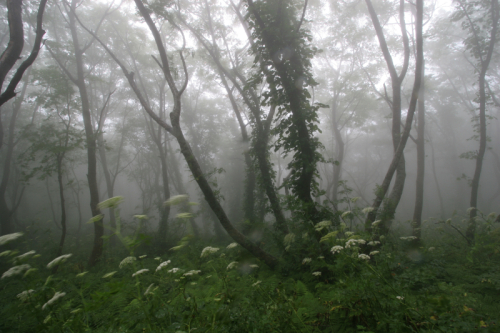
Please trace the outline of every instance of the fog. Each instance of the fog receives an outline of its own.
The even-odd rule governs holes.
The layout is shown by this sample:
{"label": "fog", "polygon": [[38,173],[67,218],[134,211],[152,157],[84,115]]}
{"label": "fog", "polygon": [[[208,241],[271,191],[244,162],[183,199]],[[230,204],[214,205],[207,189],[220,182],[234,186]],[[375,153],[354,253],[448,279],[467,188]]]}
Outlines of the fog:
{"label": "fog", "polygon": [[[401,128],[394,129],[394,84],[367,6],[361,1],[329,1],[289,2],[296,12],[304,42],[302,51],[293,43],[274,54],[266,54],[266,40],[259,37],[258,22],[246,16],[247,6],[230,1],[172,2],[157,0],[147,4],[156,37],[132,2],[80,1],[48,2],[43,19],[45,33],[39,55],[16,88],[17,96],[1,107],[3,144],[0,150],[2,234],[32,229],[48,232],[57,243],[64,222],[70,242],[83,240],[82,253],[90,253],[92,238],[101,236],[95,224],[87,223],[96,213],[103,213],[104,234],[110,234],[117,224],[111,216],[116,212],[131,233],[144,221],[142,230],[167,250],[189,233],[201,239],[231,239],[227,223],[220,222],[222,214],[244,236],[257,243],[266,230],[280,230],[279,209],[289,223],[330,220],[337,224],[347,211],[356,213],[348,226],[355,230],[367,230],[364,209],[372,206],[395,153],[412,101],[418,53],[415,5],[408,3],[404,11],[406,46],[402,37],[399,4],[387,1],[375,4],[388,52],[401,81]],[[457,4],[439,1],[424,4],[423,51],[425,70],[417,108],[402,160],[384,197],[391,195],[400,167],[404,166],[403,188],[392,212],[382,212],[387,202],[374,210],[392,232],[428,237],[440,221],[453,217],[455,225],[465,231],[470,217],[471,190],[482,133],[481,103],[485,104],[485,151],[480,170],[476,212],[486,215],[497,211],[500,198],[499,121],[498,45],[494,43],[485,78],[485,101],[481,101],[479,75],[488,55],[490,22],[478,26],[482,50],[478,50]],[[25,42],[20,61],[29,56],[35,37],[37,2],[24,2],[23,11]],[[298,134],[299,119],[282,73],[272,67],[274,63],[286,66],[302,99],[307,133]],[[425,148],[422,216],[415,222],[418,165],[417,142]],[[1,47],[5,50],[9,41],[6,4],[1,4]],[[118,195],[125,199],[115,210],[97,209],[95,204]],[[187,194],[186,202],[179,206],[164,205],[168,198]],[[417,114],[426,112],[424,138],[419,137]],[[189,145],[199,173],[194,176],[189,154],[179,136]],[[201,177],[210,188],[212,197],[198,185]],[[289,64],[299,52],[302,69]],[[306,155],[302,143],[307,141],[315,155]],[[305,185],[301,177],[310,171],[312,179]],[[160,38],[166,50],[163,54],[154,38]],[[13,77],[14,69],[5,78],[4,88]],[[471,21],[486,13],[473,11]],[[148,220],[138,220],[134,215],[148,215]],[[91,181],[97,186],[91,200]],[[63,188],[65,201],[61,201],[59,184]],[[218,202],[222,210],[214,212],[214,202]],[[278,198],[274,207],[270,191]],[[424,232],[415,232],[413,222]],[[62,204],[66,215],[61,223]]]}

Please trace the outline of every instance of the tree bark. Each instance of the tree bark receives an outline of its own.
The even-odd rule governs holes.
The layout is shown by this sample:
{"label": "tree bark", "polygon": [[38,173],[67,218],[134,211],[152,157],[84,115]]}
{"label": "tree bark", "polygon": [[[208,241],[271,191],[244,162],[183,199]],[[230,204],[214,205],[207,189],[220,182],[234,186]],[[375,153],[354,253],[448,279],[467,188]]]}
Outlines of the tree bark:
{"label": "tree bark", "polygon": [[423,63],[422,70],[422,80],[418,98],[417,129],[417,166],[416,189],[416,195],[413,219],[413,233],[412,235],[416,237],[416,244],[419,244],[421,240],[421,225],[423,205],[424,193],[425,160],[425,63]]}
{"label": "tree bark", "polygon": [[[469,217],[469,223],[466,232],[466,237],[472,242],[474,242],[476,225],[475,218],[477,214],[477,211],[479,184],[483,161],[486,149],[487,138],[486,133],[486,90],[485,77],[489,67],[497,37],[496,35],[497,31],[499,15],[498,0],[492,0],[490,13],[492,18],[492,27],[486,58],[480,57],[481,67],[479,75],[479,131],[480,139],[478,152],[476,158],[476,163],[474,175],[471,184],[471,188],[470,207],[472,207]],[[476,36],[475,42],[480,51],[480,43],[479,38]],[[475,29],[474,27],[471,21],[471,29]]]}

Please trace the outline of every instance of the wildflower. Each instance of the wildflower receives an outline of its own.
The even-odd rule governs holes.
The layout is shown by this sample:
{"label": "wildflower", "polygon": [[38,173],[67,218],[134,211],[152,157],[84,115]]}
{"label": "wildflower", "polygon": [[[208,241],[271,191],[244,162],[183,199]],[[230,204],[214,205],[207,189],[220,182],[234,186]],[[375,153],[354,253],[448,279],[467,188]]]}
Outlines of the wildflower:
{"label": "wildflower", "polygon": [[207,247],[206,247],[202,250],[201,255],[200,257],[202,258],[209,255],[210,254],[212,254],[218,251],[219,249],[220,248],[216,248],[209,246]]}
{"label": "wildflower", "polygon": [[434,251],[435,249],[435,247],[429,247],[428,251]]}
{"label": "wildflower", "polygon": [[367,214],[373,211],[374,209],[374,207],[367,207],[363,209],[362,212],[362,213]]}
{"label": "wildflower", "polygon": [[320,231],[325,228],[326,228],[331,225],[331,221],[325,220],[326,221],[322,221],[318,223],[317,223],[315,227],[316,231]]}
{"label": "wildflower", "polygon": [[198,283],[194,282],[191,282],[191,285],[196,285]]}
{"label": "wildflower", "polygon": [[407,240],[409,241],[417,239],[417,237],[413,236],[409,236],[405,237],[400,237],[401,240]]}
{"label": "wildflower", "polygon": [[189,272],[182,274],[185,276],[190,276],[201,273],[201,271],[199,270],[190,270],[192,271],[187,271]]}
{"label": "wildflower", "polygon": [[0,237],[0,246],[3,245],[4,245],[11,241],[15,240],[23,235],[23,233],[19,232],[15,233],[9,234],[1,236]]}
{"label": "wildflower", "polygon": [[348,240],[345,246],[345,248],[350,248],[352,246],[356,246],[358,244],[365,244],[366,242],[365,240],[361,239],[352,239]]}
{"label": "wildflower", "polygon": [[258,281],[252,284],[252,287],[254,287],[260,284],[262,281],[258,280]]}
{"label": "wildflower", "polygon": [[148,218],[148,216],[146,215],[134,215],[133,217],[138,219],[139,220],[147,220]]}
{"label": "wildflower", "polygon": [[140,258],[138,259],[143,259],[147,257],[147,255],[142,255],[138,257]]}
{"label": "wildflower", "polygon": [[354,233],[355,232],[345,232],[345,235],[348,237],[352,236]]}
{"label": "wildflower", "polygon": [[402,296],[397,296],[395,297],[399,300],[404,300],[404,297]]}
{"label": "wildflower", "polygon": [[287,245],[288,245],[294,242],[295,240],[295,234],[291,233],[287,234],[284,238],[284,244]]}
{"label": "wildflower", "polygon": [[91,224],[99,221],[103,219],[104,215],[103,214],[99,214],[95,216],[94,216],[90,219],[89,220],[88,222],[87,220],[87,224]]}
{"label": "wildflower", "polygon": [[163,262],[156,268],[155,272],[156,272],[162,269],[162,268],[167,266],[171,261],[169,260],[164,262]]}
{"label": "wildflower", "polygon": [[114,208],[124,201],[124,197],[120,196],[117,196],[110,198],[99,203],[97,206],[101,210],[109,208]]}
{"label": "wildflower", "polygon": [[324,256],[318,256],[318,259],[324,259]]}
{"label": "wildflower", "polygon": [[179,219],[185,218],[183,219],[190,218],[194,215],[193,214],[186,212],[182,213],[180,213],[176,215],[176,218],[181,218]]}
{"label": "wildflower", "polygon": [[22,292],[18,294],[17,293],[17,298],[24,302],[28,300],[31,293],[35,292],[33,291],[35,290],[31,289]]}
{"label": "wildflower", "polygon": [[375,255],[379,253],[379,251],[372,251],[370,252],[370,256],[371,256]]}
{"label": "wildflower", "polygon": [[172,268],[172,269],[167,272],[170,273],[175,273],[179,271],[181,269],[177,268]]}
{"label": "wildflower", "polygon": [[125,258],[120,262],[119,267],[120,269],[132,263],[137,260],[136,257],[130,256]]}
{"label": "wildflower", "polygon": [[252,264],[248,266],[251,268],[258,268],[259,266],[255,264]]}
{"label": "wildflower", "polygon": [[352,214],[352,212],[350,211],[345,211],[341,216],[342,220],[343,219],[348,216]]}
{"label": "wildflower", "polygon": [[154,260],[156,260],[161,261],[161,257],[155,257]]}
{"label": "wildflower", "polygon": [[331,249],[332,254],[338,253],[344,249],[344,247],[337,245],[335,247],[334,245]]}
{"label": "wildflower", "polygon": [[368,242],[368,245],[373,246],[380,244],[380,241],[372,241]]}
{"label": "wildflower", "polygon": [[9,271],[4,272],[1,278],[3,279],[3,278],[12,276],[17,275],[21,273],[26,270],[28,270],[32,267],[31,266],[27,264],[22,264],[24,265],[20,265],[12,267],[8,270]]}
{"label": "wildflower", "polygon": [[373,222],[372,225],[374,227],[378,226],[381,222],[381,220],[377,220]]}
{"label": "wildflower", "polygon": [[88,273],[88,271],[84,271],[84,272],[77,274],[76,277],[82,277]]}
{"label": "wildflower", "polygon": [[238,263],[239,262],[236,261],[232,262],[227,266],[227,270],[229,270],[235,267]]}
{"label": "wildflower", "polygon": [[313,260],[310,258],[304,258],[302,262],[302,264],[307,264],[311,262]]}
{"label": "wildflower", "polygon": [[149,269],[143,269],[139,270],[131,275],[133,276],[131,277],[134,277],[149,271]]}
{"label": "wildflower", "polygon": [[49,306],[55,302],[58,299],[66,295],[66,293],[64,292],[56,292],[53,297],[42,306],[42,310],[43,310],[48,306]]}
{"label": "wildflower", "polygon": [[113,276],[117,271],[113,271],[113,272],[108,273],[103,276],[102,278],[108,278]]}
{"label": "wildflower", "polygon": [[178,205],[188,199],[188,196],[184,194],[185,195],[178,195],[171,197],[166,201],[164,203],[165,206],[170,205],[168,206],[173,206]]}
{"label": "wildflower", "polygon": [[365,254],[360,254],[359,253],[358,258],[364,260],[369,260],[370,258],[370,256]]}
{"label": "wildflower", "polygon": [[151,289],[154,285],[154,283],[150,284],[149,286],[144,293],[144,295],[152,294]]}
{"label": "wildflower", "polygon": [[63,263],[69,258],[73,255],[71,254],[64,254],[66,255],[62,255],[56,258],[49,263],[47,264],[47,268],[49,268],[49,269],[61,263]]}
{"label": "wildflower", "polygon": [[237,244],[239,243],[234,242],[230,244],[225,248],[230,249],[234,248],[239,245]]}
{"label": "wildflower", "polygon": [[476,210],[476,207],[470,207],[466,210],[466,214],[470,214],[473,210]]}
{"label": "wildflower", "polygon": [[32,251],[27,252],[21,255],[15,257],[14,260],[21,260],[25,259],[30,256],[36,253],[33,249]]}
{"label": "wildflower", "polygon": [[321,272],[319,271],[315,271],[317,272],[313,272],[312,275],[317,276],[321,276]]}

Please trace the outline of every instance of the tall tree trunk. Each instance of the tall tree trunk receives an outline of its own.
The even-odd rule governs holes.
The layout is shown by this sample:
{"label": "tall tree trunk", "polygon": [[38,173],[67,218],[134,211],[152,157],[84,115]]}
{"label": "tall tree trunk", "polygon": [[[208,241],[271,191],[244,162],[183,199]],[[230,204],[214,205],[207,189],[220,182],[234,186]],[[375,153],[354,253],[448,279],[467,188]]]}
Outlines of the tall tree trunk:
{"label": "tall tree trunk", "polygon": [[[376,191],[376,197],[372,205],[373,210],[368,214],[364,224],[367,231],[372,231],[372,224],[375,219],[378,210],[388,190],[394,174],[400,163],[407,140],[408,140],[411,128],[419,94],[422,76],[422,70],[424,58],[423,53],[423,39],[422,35],[423,15],[423,0],[416,0],[417,11],[416,18],[416,61],[415,78],[404,129],[396,149],[391,163],[382,183]],[[369,8],[370,13],[387,63],[392,63],[381,27],[370,0],[365,0]],[[381,226],[381,233],[388,232],[387,224]],[[388,66],[391,72],[395,72],[394,66]]]}
{"label": "tall tree trunk", "polygon": [[337,116],[337,104],[334,100],[332,107],[332,113],[333,129],[335,140],[335,150],[336,152],[335,161],[333,165],[333,175],[332,196],[332,200],[334,207],[337,212],[339,206],[337,205],[339,184],[341,177],[342,168],[345,150],[345,144],[342,137],[338,122]]}
{"label": "tall tree trunk", "polygon": [[[64,191],[63,174],[62,165],[64,154],[59,155],[61,156],[57,156],[57,174],[59,191],[61,210],[61,218],[60,222],[61,226],[61,235],[56,257],[59,257],[62,253],[66,237],[67,232],[66,217],[66,209]],[[57,265],[53,268],[52,272],[54,275],[57,271],[59,265]]]}
{"label": "tall tree trunk", "polygon": [[418,107],[417,120],[417,166],[416,189],[416,195],[413,219],[413,236],[417,237],[415,244],[419,244],[421,239],[421,225],[423,205],[424,193],[425,160],[425,61],[422,67],[422,80],[418,98],[418,102],[417,109]]}
{"label": "tall tree trunk", "polygon": [[[477,214],[477,211],[479,184],[483,161],[486,149],[487,136],[486,135],[486,94],[485,77],[489,67],[497,37],[496,37],[499,15],[498,0],[492,0],[490,14],[492,18],[492,28],[487,53],[486,58],[480,57],[481,67],[479,75],[479,137],[480,135],[479,149],[476,158],[476,163],[474,175],[471,184],[471,190],[470,205],[473,209],[470,210],[469,223],[466,232],[466,236],[470,241],[474,242],[476,225],[475,218]],[[481,49],[479,38],[475,35],[475,42],[480,51]],[[471,29],[475,29],[472,24]]]}
{"label": "tall tree trunk", "polygon": [[[80,46],[78,36],[76,25],[76,9],[79,1],[72,0],[68,11],[69,23],[75,55],[77,75],[76,78],[70,77],[75,83],[79,90],[81,100],[82,114],[86,138],[87,148],[87,159],[88,163],[87,176],[90,194],[90,206],[93,217],[102,214],[97,206],[99,202],[99,195],[97,177],[96,139],[91,120],[91,113],[89,99],[85,79],[83,53],[84,52]],[[104,229],[102,221],[94,222],[94,241],[92,251],[88,263],[89,268],[95,266],[102,255],[103,251],[103,241]]]}
{"label": "tall tree trunk", "polygon": [[[31,70],[31,66],[25,78],[25,81],[22,88],[21,94],[17,100],[12,104],[12,112],[9,124],[9,129],[5,154],[4,159],[2,178],[0,184],[0,227],[1,229],[0,234],[3,235],[8,234],[12,232],[12,216],[14,212],[13,207],[9,207],[6,197],[6,194],[11,174],[11,170],[15,145],[15,131],[17,118],[20,112],[28,84],[28,80]],[[3,137],[3,124],[1,121],[2,114],[0,114],[0,131]]]}

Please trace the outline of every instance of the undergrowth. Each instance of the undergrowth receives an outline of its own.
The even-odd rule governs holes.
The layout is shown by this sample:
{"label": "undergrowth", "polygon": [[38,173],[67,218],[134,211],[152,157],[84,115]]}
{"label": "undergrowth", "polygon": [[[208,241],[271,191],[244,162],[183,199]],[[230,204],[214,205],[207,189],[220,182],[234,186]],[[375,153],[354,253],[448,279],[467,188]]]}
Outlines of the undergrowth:
{"label": "undergrowth", "polygon": [[[68,255],[54,259],[47,253],[37,253],[29,249],[28,235],[14,234],[0,237],[0,246],[9,243],[9,249],[0,254],[0,268],[3,274],[0,284],[0,332],[325,332],[498,332],[500,307],[500,232],[491,228],[481,229],[474,247],[467,246],[448,233],[430,238],[426,245],[415,246],[408,237],[395,237],[377,242],[371,241],[365,233],[347,231],[345,224],[335,231],[328,223],[315,226],[316,230],[326,228],[328,232],[321,243],[322,248],[310,246],[307,233],[300,235],[290,234],[285,237],[282,265],[272,271],[235,243],[211,244],[189,237],[182,239],[172,251],[159,252],[154,247],[143,245],[147,238],[139,231],[124,237],[119,229],[114,231],[126,250],[121,256],[109,256],[91,271],[84,271],[81,257]],[[54,266],[58,266],[57,273],[52,275]]]}

